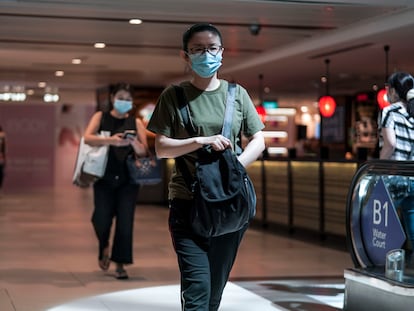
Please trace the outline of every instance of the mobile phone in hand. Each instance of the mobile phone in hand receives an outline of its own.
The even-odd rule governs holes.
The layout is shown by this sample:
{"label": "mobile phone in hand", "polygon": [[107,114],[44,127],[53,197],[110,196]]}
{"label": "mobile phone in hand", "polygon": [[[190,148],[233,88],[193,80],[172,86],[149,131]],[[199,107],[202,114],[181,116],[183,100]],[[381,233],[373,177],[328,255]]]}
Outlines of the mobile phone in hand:
{"label": "mobile phone in hand", "polygon": [[123,133],[123,138],[125,139],[130,138],[132,139],[136,137],[136,131],[132,130],[128,130]]}

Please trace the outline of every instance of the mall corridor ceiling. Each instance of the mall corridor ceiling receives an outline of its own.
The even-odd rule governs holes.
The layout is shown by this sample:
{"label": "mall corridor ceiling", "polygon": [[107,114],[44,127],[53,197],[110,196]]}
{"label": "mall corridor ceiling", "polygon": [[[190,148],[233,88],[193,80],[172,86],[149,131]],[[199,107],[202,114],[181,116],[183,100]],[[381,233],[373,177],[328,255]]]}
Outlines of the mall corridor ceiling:
{"label": "mall corridor ceiling", "polygon": [[[120,80],[147,86],[164,86],[184,79],[187,75],[183,61],[179,57],[182,33],[192,24],[198,22],[209,22],[217,26],[223,33],[225,52],[220,76],[238,82],[253,92],[266,85],[274,95],[291,93],[316,94],[324,92],[319,79],[325,72],[325,59],[330,58],[331,93],[350,94],[363,90],[370,90],[373,84],[383,85],[386,71],[402,70],[414,72],[414,1],[393,0],[327,1],[173,0],[1,0],[0,5],[0,88],[9,85],[21,85],[35,90],[40,80],[61,90],[91,90]],[[390,46],[387,67],[384,49],[385,44]],[[142,19],[142,24],[129,24],[131,18]],[[102,49],[93,48],[96,42],[105,43],[106,47]],[[55,71],[64,71],[64,76],[55,76]],[[75,58],[81,63],[72,64]],[[262,84],[258,76],[263,75]]]}

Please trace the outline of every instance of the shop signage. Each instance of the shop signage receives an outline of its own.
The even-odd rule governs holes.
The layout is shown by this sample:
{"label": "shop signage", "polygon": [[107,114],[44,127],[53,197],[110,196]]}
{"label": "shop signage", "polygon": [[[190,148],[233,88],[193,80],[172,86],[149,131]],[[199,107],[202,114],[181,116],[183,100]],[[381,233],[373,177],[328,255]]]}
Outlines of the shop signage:
{"label": "shop signage", "polygon": [[392,249],[401,248],[406,239],[406,237],[392,200],[381,177],[376,184],[371,194],[367,198],[366,205],[363,206],[361,214],[361,223],[363,239],[365,250],[372,263],[377,266],[384,265],[385,261],[386,253]]}

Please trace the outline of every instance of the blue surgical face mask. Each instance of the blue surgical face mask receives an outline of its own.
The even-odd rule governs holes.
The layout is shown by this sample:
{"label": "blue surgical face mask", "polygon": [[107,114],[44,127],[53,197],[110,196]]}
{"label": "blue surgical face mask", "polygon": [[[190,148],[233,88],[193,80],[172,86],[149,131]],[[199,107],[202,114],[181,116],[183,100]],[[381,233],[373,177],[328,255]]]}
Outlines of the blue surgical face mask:
{"label": "blue surgical face mask", "polygon": [[214,56],[207,52],[200,54],[188,54],[192,64],[192,70],[200,76],[204,78],[208,78],[212,77],[222,64],[222,54],[220,53]]}
{"label": "blue surgical face mask", "polygon": [[131,110],[132,108],[132,101],[122,100],[116,99],[114,102],[114,109],[120,114],[124,114]]}

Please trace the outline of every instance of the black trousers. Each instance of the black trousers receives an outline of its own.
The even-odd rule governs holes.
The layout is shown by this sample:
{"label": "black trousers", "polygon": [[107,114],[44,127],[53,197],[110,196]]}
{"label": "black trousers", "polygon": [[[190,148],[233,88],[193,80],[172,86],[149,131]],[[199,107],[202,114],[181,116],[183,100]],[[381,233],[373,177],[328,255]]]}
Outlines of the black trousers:
{"label": "black trousers", "polygon": [[217,311],[221,301],[222,295],[236,257],[239,246],[243,236],[247,228],[247,224],[242,230],[236,232],[217,237],[207,239],[198,236],[193,233],[190,226],[190,215],[191,201],[183,200],[174,200],[170,202],[169,226],[174,248],[176,252],[181,275],[181,300],[182,310],[187,311]]}
{"label": "black trousers", "polygon": [[107,183],[103,180],[98,180],[94,185],[94,209],[92,217],[92,221],[95,232],[99,242],[99,254],[98,258],[102,259],[104,249],[109,246],[109,242],[113,221],[115,221],[115,225],[112,244],[111,256],[111,260],[118,263],[128,264],[133,263],[133,253],[132,249],[133,237],[133,227],[136,202],[139,186],[126,183],[121,185],[113,186]]}

